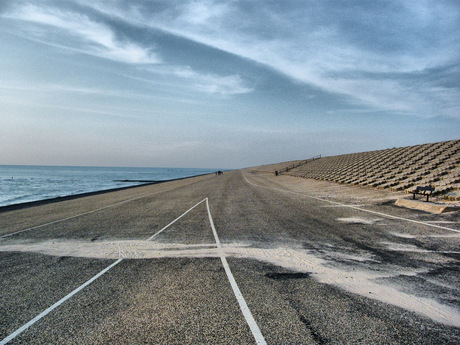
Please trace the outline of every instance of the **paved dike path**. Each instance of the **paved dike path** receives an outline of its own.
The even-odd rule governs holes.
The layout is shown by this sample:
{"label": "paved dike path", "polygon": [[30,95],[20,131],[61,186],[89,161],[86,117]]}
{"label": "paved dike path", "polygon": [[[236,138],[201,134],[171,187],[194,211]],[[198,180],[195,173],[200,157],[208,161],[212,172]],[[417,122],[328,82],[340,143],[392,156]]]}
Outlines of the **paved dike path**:
{"label": "paved dike path", "polygon": [[[460,340],[460,220],[458,211],[435,215],[396,207],[386,194],[363,195],[359,189],[322,182],[252,171],[248,170],[227,172],[220,176],[209,175],[60,202],[0,212],[0,344],[339,344],[459,344]],[[333,188],[349,188],[341,192]]]}

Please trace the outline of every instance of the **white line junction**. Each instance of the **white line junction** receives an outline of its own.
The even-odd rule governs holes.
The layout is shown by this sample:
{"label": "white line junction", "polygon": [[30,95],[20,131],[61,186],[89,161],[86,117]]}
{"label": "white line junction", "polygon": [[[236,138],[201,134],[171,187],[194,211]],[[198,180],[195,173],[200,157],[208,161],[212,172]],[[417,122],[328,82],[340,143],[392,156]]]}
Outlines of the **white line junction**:
{"label": "white line junction", "polygon": [[[213,233],[218,249],[221,261],[231,286],[239,305],[245,319],[254,337],[256,344],[262,345],[266,345],[266,342],[255,320],[252,315],[231,271],[227,261],[214,225],[209,205],[209,199],[205,198],[193,206],[167,225],[146,240],[146,241],[150,241],[203,202],[206,202],[206,205],[209,219]],[[8,343],[26,330],[76,294],[85,288],[125,259],[120,258],[68,294],[36,316],[28,322],[0,341],[0,345],[3,345]],[[132,201],[130,199],[124,202]],[[71,217],[67,219],[74,218],[75,217]]]}

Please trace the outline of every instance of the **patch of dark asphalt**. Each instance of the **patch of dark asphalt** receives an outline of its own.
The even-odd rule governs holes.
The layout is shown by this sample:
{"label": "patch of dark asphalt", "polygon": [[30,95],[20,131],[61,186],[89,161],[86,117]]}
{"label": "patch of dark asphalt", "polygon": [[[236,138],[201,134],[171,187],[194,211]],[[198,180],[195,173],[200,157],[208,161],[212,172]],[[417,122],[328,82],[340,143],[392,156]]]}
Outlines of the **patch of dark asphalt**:
{"label": "patch of dark asphalt", "polygon": [[58,258],[57,262],[61,262],[63,261],[72,258],[69,256],[62,256]]}
{"label": "patch of dark asphalt", "polygon": [[329,340],[321,336],[317,330],[313,327],[310,321],[306,319],[303,315],[300,315],[299,318],[300,320],[306,327],[310,332],[314,340],[320,345],[329,343]]}
{"label": "patch of dark asphalt", "polygon": [[431,272],[425,273],[425,275],[430,276],[447,275],[445,274],[451,275],[457,278],[457,279],[460,284],[460,275],[458,274],[460,271],[460,263],[452,263],[451,265],[447,266],[442,266],[430,271]]}
{"label": "patch of dark asphalt", "polygon": [[377,203],[377,205],[382,206],[394,206],[394,200],[388,200],[390,201],[380,202],[382,203]]}
{"label": "patch of dark asphalt", "polygon": [[270,272],[265,274],[266,277],[275,280],[281,280],[298,279],[309,278],[311,275],[311,273],[298,273],[300,272],[292,273],[282,273]]}

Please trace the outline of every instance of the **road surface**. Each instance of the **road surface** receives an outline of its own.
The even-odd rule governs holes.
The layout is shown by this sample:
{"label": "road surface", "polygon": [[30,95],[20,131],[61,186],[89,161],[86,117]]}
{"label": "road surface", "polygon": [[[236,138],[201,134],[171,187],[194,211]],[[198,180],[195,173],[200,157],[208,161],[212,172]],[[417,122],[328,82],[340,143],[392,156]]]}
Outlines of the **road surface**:
{"label": "road surface", "polygon": [[1,273],[0,344],[340,344],[460,344],[460,218],[458,212],[451,212],[440,216],[399,208],[388,202],[351,203],[347,197],[319,196],[308,189],[308,181],[246,170],[227,172],[221,176],[210,175],[55,203],[0,212],[0,267]]}

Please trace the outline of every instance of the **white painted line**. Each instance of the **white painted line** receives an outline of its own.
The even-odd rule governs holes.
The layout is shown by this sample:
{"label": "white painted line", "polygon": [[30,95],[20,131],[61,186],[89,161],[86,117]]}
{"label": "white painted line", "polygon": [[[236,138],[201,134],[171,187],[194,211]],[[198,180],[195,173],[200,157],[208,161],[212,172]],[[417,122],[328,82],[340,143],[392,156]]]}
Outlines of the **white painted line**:
{"label": "white painted line", "polygon": [[208,199],[206,198],[202,200],[189,209],[180,216],[171,222],[156,233],[147,239],[146,241],[150,241],[151,240],[162,232],[166,229],[184,216],[196,207]]}
{"label": "white painted line", "polygon": [[460,233],[460,230],[450,228],[421,221],[414,220],[396,216],[380,212],[364,209],[353,205],[349,205],[338,202],[333,201],[312,196],[301,193],[286,190],[278,188],[268,187],[255,184],[249,181],[243,172],[241,172],[243,176],[248,183],[254,186],[263,188],[270,189],[292,194],[303,196],[307,198],[314,199],[326,202],[337,205],[344,206],[361,211],[369,213],[375,214],[389,218],[391,218],[424,225],[428,226],[441,229],[455,232]]}
{"label": "white painted line", "polygon": [[0,342],[0,345],[6,344],[31,326],[49,313],[83,289],[104,274],[112,268],[120,263],[124,259],[119,259],[104,269],[93,277],[77,288],[70,293],[48,308],[34,318],[18,329],[5,338]]}
{"label": "white painted line", "polygon": [[210,210],[208,198],[206,198],[206,203],[208,214],[209,219],[218,249],[221,261],[228,278],[233,291],[238,302],[241,310],[252,333],[254,337],[257,344],[266,345],[266,342],[255,320],[252,315],[248,306],[241,292],[231,271],[222,248],[220,241],[215,228]]}
{"label": "white painted line", "polygon": [[132,198],[124,201],[109,205],[96,209],[72,216],[54,221],[47,223],[28,228],[11,233],[10,233],[0,236],[0,238],[3,238],[15,235],[16,234],[32,230],[57,223],[75,218],[85,215],[93,213],[112,207],[117,206],[149,196],[157,193],[159,192],[154,192],[156,193],[151,193],[143,196]]}
{"label": "white painted line", "polygon": [[[48,308],[18,329],[5,338],[0,342],[0,345],[6,344],[41,319],[70,298],[93,282],[112,268],[122,262],[124,258],[121,258],[116,261],[104,269],[80,286]],[[201,201],[189,209],[180,216],[160,230],[148,239],[145,241],[149,241],[185,215],[197,206],[206,200],[207,198]],[[119,253],[122,255],[122,252]]]}

